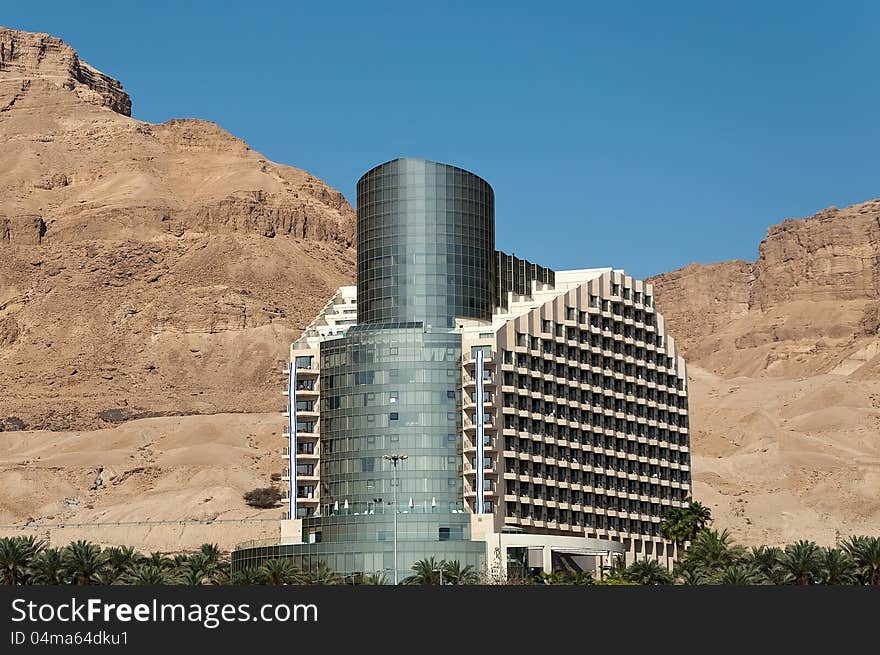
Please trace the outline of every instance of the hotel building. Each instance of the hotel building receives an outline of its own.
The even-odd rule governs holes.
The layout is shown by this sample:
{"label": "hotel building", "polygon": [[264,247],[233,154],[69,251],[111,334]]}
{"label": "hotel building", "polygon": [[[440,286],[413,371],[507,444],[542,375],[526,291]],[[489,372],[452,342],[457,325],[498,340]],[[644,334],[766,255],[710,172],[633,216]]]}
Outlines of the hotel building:
{"label": "hotel building", "polygon": [[454,559],[496,576],[524,569],[596,571],[616,553],[632,559],[655,558],[670,566],[677,553],[658,531],[665,510],[685,505],[691,490],[686,368],[654,305],[652,286],[609,267],[557,272],[494,249],[494,193],[488,183],[470,172],[444,164],[408,158],[390,161],[367,172],[357,184],[357,286],[341,287],[290,350],[284,481],[291,492],[285,503],[289,513],[277,542],[244,544],[232,554],[234,566],[245,566],[272,557],[294,557],[303,569],[320,562],[345,575],[381,574],[402,579],[415,561],[428,557]]}

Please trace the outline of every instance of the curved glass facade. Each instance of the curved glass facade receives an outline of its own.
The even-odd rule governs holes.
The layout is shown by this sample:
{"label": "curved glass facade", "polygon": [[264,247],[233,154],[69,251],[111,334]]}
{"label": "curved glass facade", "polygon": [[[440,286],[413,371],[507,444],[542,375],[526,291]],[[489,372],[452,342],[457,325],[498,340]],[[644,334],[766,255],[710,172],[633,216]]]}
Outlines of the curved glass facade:
{"label": "curved glass facade", "polygon": [[379,165],[360,178],[357,185],[357,288],[359,324],[420,321],[431,327],[452,327],[455,316],[491,320],[494,303],[494,192],[486,181],[463,169],[440,163],[417,159],[401,158]]}
{"label": "curved glass facade", "polygon": [[[346,336],[321,343],[321,506],[319,514],[304,520],[304,531],[314,543],[298,551],[321,558],[337,557],[338,571],[383,572],[389,568],[394,532],[394,512],[397,507],[400,576],[405,576],[411,565],[427,553],[444,553],[451,558],[472,563],[481,550],[470,542],[470,515],[464,512],[461,439],[461,335],[447,330],[432,330],[412,324],[352,328]],[[383,457],[387,454],[405,454],[408,458],[398,464],[396,507],[393,465]]]}
{"label": "curved glass facade", "polygon": [[431,332],[420,328],[352,330],[345,338],[325,341],[321,347],[321,440],[322,514],[329,514],[335,504],[342,506],[347,502],[351,512],[369,512],[378,496],[391,500],[392,465],[382,458],[387,453],[405,453],[410,458],[399,466],[400,484],[398,492],[403,501],[423,509],[433,507],[438,512],[463,509],[460,447],[461,411],[460,383],[461,334],[449,332]]}

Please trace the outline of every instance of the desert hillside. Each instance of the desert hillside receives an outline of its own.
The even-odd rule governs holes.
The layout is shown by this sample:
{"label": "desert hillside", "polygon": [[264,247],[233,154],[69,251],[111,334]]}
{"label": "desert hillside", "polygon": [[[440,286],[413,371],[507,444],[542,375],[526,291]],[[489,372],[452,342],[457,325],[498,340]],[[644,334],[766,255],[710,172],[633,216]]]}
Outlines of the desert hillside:
{"label": "desert hillside", "polygon": [[7,428],[62,430],[100,428],[129,418],[164,413],[266,412],[280,408],[278,369],[287,345],[338,285],[352,280],[354,213],[342,195],[304,171],[270,162],[216,125],[200,120],[173,120],[156,126],[129,118],[131,103],[121,84],[79,60],[74,50],[55,37],[0,28],[0,367],[0,418]]}
{"label": "desert hillside", "polygon": [[739,539],[748,543],[782,543],[802,536],[831,544],[838,533],[880,533],[880,263],[880,199],[841,209],[831,208],[807,219],[788,220],[770,228],[754,263],[739,261],[691,266],[653,278],[659,306],[689,361],[694,461],[695,495],[711,505],[720,525],[730,526]]}
{"label": "desert hillside", "polygon": [[71,47],[54,37],[0,28],[0,479],[0,525],[23,524],[58,541],[86,535],[106,543],[130,542],[168,550],[211,540],[230,547],[235,541],[265,535],[267,513],[248,509],[241,500],[242,492],[268,483],[270,474],[280,470],[280,422],[275,413],[283,406],[281,366],[288,346],[338,285],[352,281],[354,266],[354,212],[342,195],[304,171],[273,163],[213,123],[189,119],[154,125],[130,118],[131,101],[120,83],[81,61]]}
{"label": "desert hillside", "polygon": [[[130,118],[132,103],[121,83],[80,60],[73,49],[53,36],[0,29],[0,533],[36,533],[62,543],[78,537],[173,551],[213,540],[225,546],[273,534],[279,510],[254,511],[244,506],[240,495],[280,470],[281,365],[288,345],[338,285],[351,282],[354,274],[354,211],[340,194],[304,171],[269,161],[211,122],[189,119],[154,125]],[[837,533],[880,532],[880,200],[771,226],[756,261],[695,265],[654,278],[659,305],[689,361],[696,494],[743,543],[779,543],[806,536],[830,544]]]}

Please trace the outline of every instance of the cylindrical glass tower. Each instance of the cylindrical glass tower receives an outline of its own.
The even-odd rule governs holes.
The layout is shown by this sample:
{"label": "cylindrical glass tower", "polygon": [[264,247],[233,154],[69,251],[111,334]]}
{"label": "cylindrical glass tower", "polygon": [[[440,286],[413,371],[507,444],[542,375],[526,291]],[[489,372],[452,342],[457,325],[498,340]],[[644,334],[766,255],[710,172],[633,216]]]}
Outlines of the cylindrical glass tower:
{"label": "cylindrical glass tower", "polygon": [[322,372],[321,383],[322,513],[328,516],[337,504],[361,515],[370,512],[379,497],[391,501],[393,470],[382,456],[394,453],[407,454],[408,460],[400,469],[399,495],[408,507],[411,501],[415,513],[447,516],[451,510],[463,510],[460,438],[461,423],[460,370],[462,353],[460,335],[447,331],[427,331],[421,327],[384,329],[365,326],[350,328],[345,338],[326,341],[321,347]]}
{"label": "cylindrical glass tower", "polygon": [[402,158],[379,165],[362,176],[357,185],[357,264],[358,324],[422,321],[429,327],[452,327],[455,316],[491,320],[494,301],[494,191],[485,180],[461,168],[420,159]]}
{"label": "cylindrical glass tower", "polygon": [[[494,304],[494,200],[492,188],[484,180],[460,168],[417,159],[397,159],[370,170],[357,184],[358,280],[357,302],[358,322],[345,335],[324,340],[320,347],[320,511],[303,520],[303,543],[289,548],[306,569],[320,561],[336,571],[395,575],[395,550],[398,577],[404,577],[416,561],[425,557],[453,560],[478,568],[485,563],[485,543],[470,540],[470,515],[465,509],[463,496],[462,415],[461,393],[462,337],[453,324],[456,317],[490,321]],[[385,457],[405,456],[396,470]]]}

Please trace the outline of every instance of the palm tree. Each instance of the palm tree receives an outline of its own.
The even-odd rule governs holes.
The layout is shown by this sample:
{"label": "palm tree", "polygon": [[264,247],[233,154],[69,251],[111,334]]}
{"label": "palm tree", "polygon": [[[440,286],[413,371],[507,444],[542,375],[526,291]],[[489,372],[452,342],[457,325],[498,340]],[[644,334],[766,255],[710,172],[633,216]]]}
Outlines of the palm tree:
{"label": "palm tree", "polygon": [[31,560],[29,568],[30,575],[29,580],[29,584],[48,585],[59,585],[66,582],[61,550],[54,548],[46,548]]}
{"label": "palm tree", "polygon": [[80,540],[72,543],[63,549],[62,559],[67,575],[78,585],[88,585],[102,582],[102,576],[108,572],[107,553],[102,551],[101,547],[83,540]]}
{"label": "palm tree", "polygon": [[695,537],[697,533],[707,527],[712,521],[711,510],[697,501],[690,500],[686,510],[685,510],[690,520],[692,526],[691,541]]}
{"label": "palm tree", "polygon": [[262,568],[263,583],[267,585],[286,585],[298,583],[302,581],[302,576],[300,571],[294,564],[292,560],[285,558],[279,558],[275,559],[271,559],[263,563]]}
{"label": "palm tree", "polygon": [[175,559],[177,563],[174,576],[177,581],[182,585],[193,586],[204,584],[209,581],[210,572],[209,571],[210,566],[205,557],[200,551],[188,556],[181,560]]}
{"label": "palm tree", "polygon": [[200,548],[199,553],[204,556],[206,563],[212,566],[221,566],[223,562],[222,552],[217,544],[204,543]]}
{"label": "palm tree", "polygon": [[145,561],[134,566],[122,579],[125,583],[133,585],[145,585],[149,586],[166,585],[171,584],[172,577],[167,569],[156,565],[147,561]]}
{"label": "palm tree", "polygon": [[721,570],[717,576],[717,583],[723,585],[752,585],[759,584],[763,576],[758,569],[751,563],[733,564]]}
{"label": "palm tree", "polygon": [[779,565],[788,575],[793,582],[798,585],[807,585],[812,583],[817,579],[820,569],[820,548],[812,541],[801,540],[793,544],[786,546]]}
{"label": "palm tree", "polygon": [[45,548],[45,541],[39,540],[32,536],[17,536],[0,539],[0,578],[5,585],[17,585],[26,584],[28,577],[28,567],[34,557]]}
{"label": "palm tree", "polygon": [[688,498],[686,507],[672,507],[666,512],[660,525],[661,535],[666,539],[675,543],[679,550],[688,541],[694,541],[698,533],[705,529],[712,520],[711,510],[699,502]]}
{"label": "palm tree", "polygon": [[119,547],[112,547],[106,550],[107,558],[108,571],[105,575],[105,581],[111,582],[123,576],[132,569],[140,558],[134,548],[125,546]]}
{"label": "palm tree", "polygon": [[205,584],[208,580],[203,569],[197,566],[192,566],[187,564],[180,568],[173,577],[177,584],[188,586],[197,586]]}
{"label": "palm tree", "polygon": [[880,537],[852,536],[842,544],[843,549],[855,562],[858,572],[858,577],[861,584],[872,585],[880,585]]}
{"label": "palm tree", "polygon": [[690,540],[693,533],[690,516],[684,508],[673,507],[666,512],[660,525],[660,531],[662,536],[667,540],[675,543],[679,551],[686,541]]}
{"label": "palm tree", "polygon": [[776,547],[768,547],[763,546],[753,547],[748,555],[748,561],[766,581],[776,583],[775,580],[784,577],[784,573],[780,573],[779,568],[779,564],[782,557],[782,550]]}
{"label": "palm tree", "polygon": [[582,586],[592,585],[596,582],[593,574],[587,571],[574,571],[569,573],[566,580],[568,584]]}
{"label": "palm tree", "polygon": [[199,550],[185,557],[175,556],[174,560],[178,578],[182,584],[190,585],[211,584],[223,584],[228,582],[228,562],[222,557],[221,552],[216,544],[203,544]]}
{"label": "palm tree", "polygon": [[684,567],[693,567],[702,573],[707,579],[711,579],[717,571],[737,563],[741,563],[745,558],[745,549],[741,546],[732,543],[731,535],[727,529],[720,531],[703,529],[696,535],[691,546],[682,557],[682,563]]}
{"label": "palm tree", "polygon": [[384,574],[370,574],[372,575],[367,575],[362,578],[361,584],[366,585],[384,585],[388,583],[387,576]]}
{"label": "palm tree", "polygon": [[672,576],[667,569],[656,560],[650,559],[636,560],[625,570],[624,579],[642,585],[665,585],[672,584],[673,580]]}
{"label": "palm tree", "polygon": [[479,581],[479,577],[471,564],[462,567],[459,560],[453,560],[442,563],[443,575],[443,580],[444,584],[458,585],[477,584]]}
{"label": "palm tree", "polygon": [[434,557],[432,557],[419,560],[413,564],[411,568],[414,573],[404,579],[402,583],[408,585],[434,585],[440,583],[440,572],[446,564],[445,560],[436,561]]}
{"label": "palm tree", "polygon": [[203,544],[199,551],[209,561],[216,563],[222,559],[222,555],[220,548],[217,544]]}
{"label": "palm tree", "polygon": [[232,583],[236,585],[258,585],[263,583],[263,572],[261,567],[251,566],[236,570],[232,575]]}
{"label": "palm tree", "polygon": [[307,572],[301,572],[301,580],[303,584],[310,585],[328,585],[337,584],[341,578],[323,562],[320,562]]}
{"label": "palm tree", "polygon": [[160,552],[152,552],[145,558],[145,562],[162,569],[172,569],[175,565],[175,561],[169,558],[164,554]]}
{"label": "palm tree", "polygon": [[675,578],[679,580],[684,585],[700,585],[709,584],[710,581],[702,570],[699,569],[694,566],[688,566],[677,563],[675,570]]}
{"label": "palm tree", "polygon": [[855,563],[847,552],[836,548],[827,548],[822,550],[819,558],[821,583],[827,585],[846,585],[855,583],[857,575],[857,568]]}

